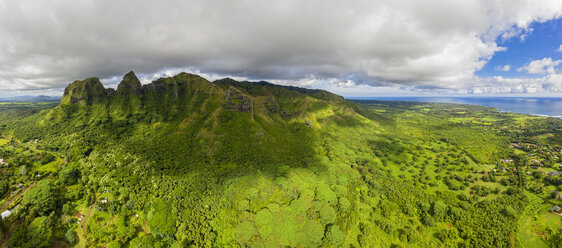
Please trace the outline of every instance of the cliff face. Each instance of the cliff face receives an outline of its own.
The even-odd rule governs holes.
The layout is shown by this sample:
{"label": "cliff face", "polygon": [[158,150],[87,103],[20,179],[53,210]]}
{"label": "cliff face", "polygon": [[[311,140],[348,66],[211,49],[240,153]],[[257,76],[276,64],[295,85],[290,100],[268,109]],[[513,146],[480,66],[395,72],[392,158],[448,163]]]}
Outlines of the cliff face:
{"label": "cliff face", "polygon": [[225,91],[225,101],[226,101],[223,106],[225,109],[238,112],[244,112],[246,113],[252,111],[253,107],[253,104],[249,97],[245,95],[237,89],[233,87],[231,87]]}
{"label": "cliff face", "polygon": [[80,80],[75,81],[65,88],[64,94],[61,100],[61,104],[78,103],[84,105],[90,104],[94,103],[98,99],[105,96],[106,92],[104,87],[98,78],[92,77],[94,78],[88,78],[84,80],[80,81]]}
{"label": "cliff face", "polygon": [[120,83],[117,88],[117,93],[124,94],[132,93],[138,95],[142,94],[141,93],[141,88],[142,86],[140,81],[136,76],[133,71],[131,71],[125,75]]}
{"label": "cliff face", "polygon": [[[143,86],[132,70],[125,75],[116,90],[110,88],[106,89],[97,78],[90,78],[80,81],[75,81],[67,87],[61,100],[61,105],[91,106],[84,111],[97,111],[94,115],[107,116],[111,119],[150,118],[152,120],[168,120],[190,116],[196,113],[204,115],[218,111],[236,112],[253,116],[258,115],[268,119],[286,120],[308,114],[323,108],[324,104],[334,104],[338,106],[346,107],[346,101],[340,96],[321,90],[314,90],[288,86],[281,86],[263,82],[238,82],[229,78],[211,82],[197,75],[186,73],[181,73],[173,77],[161,78]],[[64,108],[68,111],[81,111],[80,108]]]}

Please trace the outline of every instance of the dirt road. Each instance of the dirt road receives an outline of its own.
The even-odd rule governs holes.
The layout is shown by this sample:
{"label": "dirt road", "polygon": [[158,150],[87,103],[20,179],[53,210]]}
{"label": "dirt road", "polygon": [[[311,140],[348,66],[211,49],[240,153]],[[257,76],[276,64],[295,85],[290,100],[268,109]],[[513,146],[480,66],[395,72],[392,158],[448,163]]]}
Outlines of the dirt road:
{"label": "dirt road", "polygon": [[94,193],[94,204],[92,204],[89,208],[88,212],[87,213],[82,221],[82,225],[83,233],[84,236],[87,240],[87,222],[90,216],[96,205],[97,201],[96,195]]}
{"label": "dirt road", "polygon": [[4,211],[4,209],[8,207],[10,204],[23,195],[23,194],[37,184],[36,183],[35,181],[34,183],[25,188],[19,193],[3,203],[4,204],[0,207],[0,211]]}

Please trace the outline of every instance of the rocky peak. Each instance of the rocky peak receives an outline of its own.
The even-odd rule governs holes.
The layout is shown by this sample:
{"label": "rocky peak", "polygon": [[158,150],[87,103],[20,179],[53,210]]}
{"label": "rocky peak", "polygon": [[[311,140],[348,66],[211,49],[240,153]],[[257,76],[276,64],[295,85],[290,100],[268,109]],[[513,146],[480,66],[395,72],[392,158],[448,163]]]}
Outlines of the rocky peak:
{"label": "rocky peak", "polygon": [[140,80],[138,79],[133,71],[131,71],[124,75],[124,76],[122,80],[119,84],[117,90],[118,93],[126,93],[130,92],[134,93],[138,95],[141,94],[141,90],[142,86]]}
{"label": "rocky peak", "polygon": [[65,88],[63,97],[61,99],[61,104],[72,103],[77,103],[90,104],[94,102],[98,98],[105,96],[105,89],[103,85],[98,78],[94,77],[92,78],[88,78],[84,80],[77,80],[75,81]]}

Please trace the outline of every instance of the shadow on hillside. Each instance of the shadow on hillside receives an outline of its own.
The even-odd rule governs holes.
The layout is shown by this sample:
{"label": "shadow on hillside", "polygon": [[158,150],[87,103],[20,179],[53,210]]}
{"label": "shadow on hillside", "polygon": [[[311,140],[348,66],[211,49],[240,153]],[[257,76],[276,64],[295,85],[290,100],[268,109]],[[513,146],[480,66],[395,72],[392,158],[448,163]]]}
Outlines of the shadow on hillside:
{"label": "shadow on hillside", "polygon": [[[391,114],[396,110],[397,104],[396,102],[383,101],[371,100],[350,100],[357,105],[354,110],[359,114],[366,118],[382,124],[390,125],[394,125],[396,123],[395,119],[391,118]],[[409,104],[407,101],[405,104]]]}
{"label": "shadow on hillside", "polygon": [[321,171],[326,165],[321,163],[317,153],[321,134],[303,123],[283,125],[277,124],[265,125],[259,129],[246,127],[235,118],[230,122],[223,124],[224,130],[218,131],[207,138],[203,138],[197,132],[201,131],[198,127],[193,131],[178,131],[176,127],[172,127],[168,130],[163,130],[159,133],[147,135],[140,139],[136,138],[127,140],[129,151],[141,157],[142,161],[145,161],[153,175],[160,175],[174,177],[180,177],[190,174],[198,174],[209,178],[209,183],[221,183],[233,178],[259,172],[274,175],[282,174],[289,168],[313,168]]}

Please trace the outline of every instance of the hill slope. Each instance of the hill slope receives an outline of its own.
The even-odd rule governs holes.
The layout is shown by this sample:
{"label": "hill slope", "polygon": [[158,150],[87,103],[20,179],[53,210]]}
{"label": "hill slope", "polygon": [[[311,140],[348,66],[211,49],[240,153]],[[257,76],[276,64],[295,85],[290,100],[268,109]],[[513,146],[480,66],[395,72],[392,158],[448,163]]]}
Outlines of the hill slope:
{"label": "hill slope", "polygon": [[[40,227],[56,231],[52,238],[58,242],[77,233],[81,244],[116,247],[372,247],[449,247],[453,246],[480,247],[517,246],[518,221],[528,201],[522,192],[523,169],[514,164],[504,165],[520,169],[494,172],[488,164],[499,163],[502,158],[515,157],[510,142],[525,134],[510,131],[537,127],[546,128],[544,134],[555,134],[561,123],[542,118],[520,123],[524,117],[472,106],[373,102],[357,104],[325,91],[273,85],[266,82],[238,82],[229,78],[211,82],[196,75],[183,73],[142,85],[133,72],[128,72],[115,90],[105,88],[96,77],[75,81],[67,87],[59,105],[51,109],[0,112],[0,132],[7,138],[0,151],[13,164],[28,158],[34,161],[50,154],[58,158],[46,164],[30,163],[23,167],[7,167],[13,182],[41,182],[25,198],[18,219],[11,219],[14,231],[6,242],[14,247]],[[54,192],[42,208],[36,192]],[[558,133],[539,140],[554,149]],[[86,223],[76,223],[72,216],[87,214]],[[469,124],[459,123],[460,119],[478,120]],[[528,141],[541,133],[525,136]]]}

